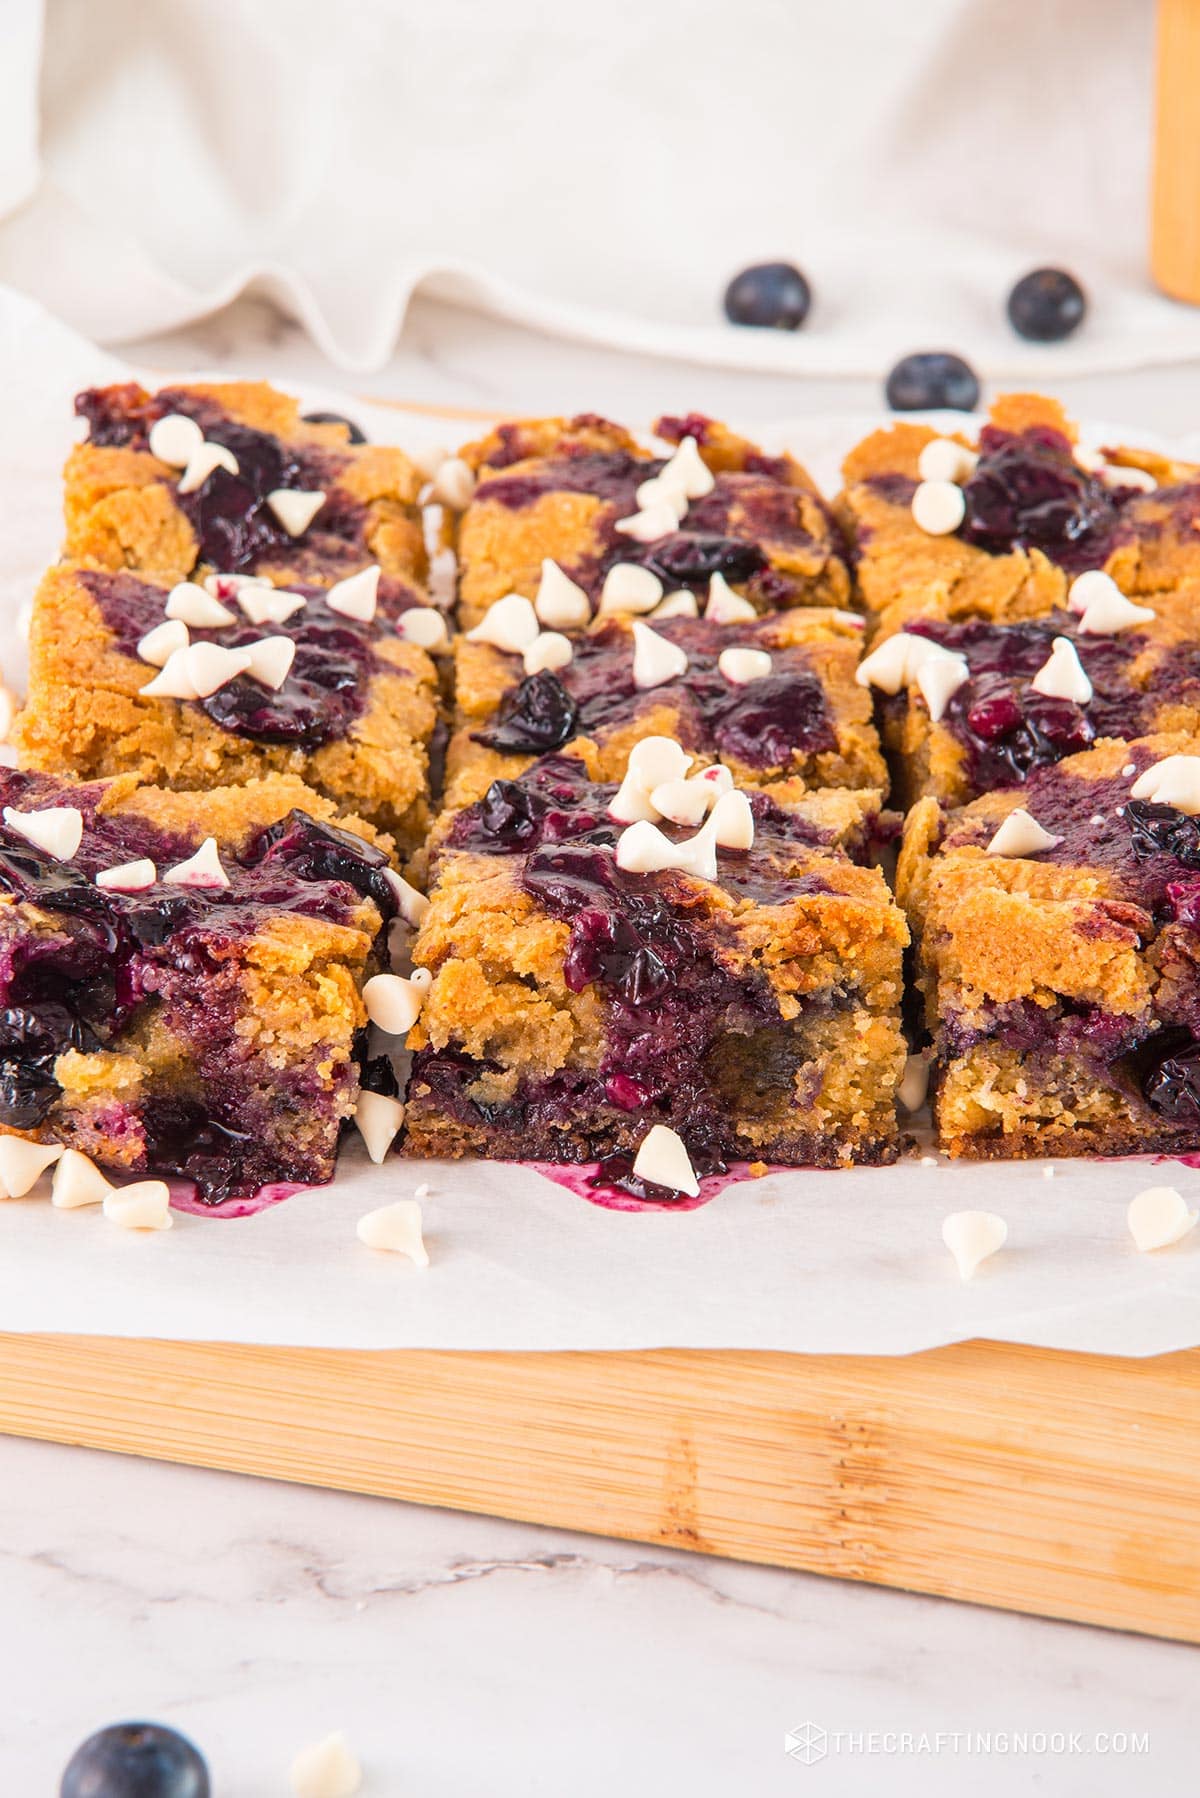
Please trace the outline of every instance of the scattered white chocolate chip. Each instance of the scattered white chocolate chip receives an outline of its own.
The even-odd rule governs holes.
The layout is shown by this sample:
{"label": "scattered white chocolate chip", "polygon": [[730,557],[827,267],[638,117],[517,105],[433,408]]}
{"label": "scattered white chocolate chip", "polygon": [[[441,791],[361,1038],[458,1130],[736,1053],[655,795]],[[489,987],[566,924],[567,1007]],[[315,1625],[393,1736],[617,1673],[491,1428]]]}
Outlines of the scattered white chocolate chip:
{"label": "scattered white chocolate chip", "polygon": [[219,468],[235,476],[239,473],[239,465],[234,454],[222,445],[204,439],[189,457],[183,474],[177,484],[177,492],[187,494],[199,489],[214,471]]}
{"label": "scattered white chocolate chip", "polygon": [[1189,1208],[1178,1190],[1172,1187],[1152,1187],[1139,1192],[1130,1203],[1127,1210],[1127,1224],[1139,1252],[1150,1252],[1170,1246],[1179,1241],[1196,1226],[1200,1212]]}
{"label": "scattered white chocolate chip", "polygon": [[1114,635],[1155,619],[1154,609],[1135,604],[1117,590],[1114,585],[1112,594],[1098,597],[1089,603],[1081,615],[1080,630],[1087,634]]}
{"label": "scattered white chocolate chip", "polygon": [[1044,696],[1069,700],[1081,706],[1087,705],[1093,697],[1093,686],[1080,661],[1074,644],[1068,637],[1058,636],[1053,639],[1050,657],[1034,676],[1031,682],[1032,689]]}
{"label": "scattered white chocolate chip", "polygon": [[936,1156],[928,1155],[924,1155],[919,1158],[919,1165],[928,1168],[935,1168],[940,1165]]}
{"label": "scattered white chocolate chip", "polygon": [[113,1187],[103,1198],[103,1216],[124,1229],[142,1231],[161,1231],[172,1227],[173,1219],[170,1209],[170,1192],[166,1181],[147,1180],[119,1188]]}
{"label": "scattered white chocolate chip", "polygon": [[187,624],[180,620],[170,619],[154,627],[141,638],[137,645],[137,656],[147,664],[160,668],[164,666],[172,654],[187,649],[190,639]]}
{"label": "scattered white chocolate chip", "polygon": [[412,460],[417,468],[425,477],[431,483],[436,477],[438,470],[450,455],[450,451],[443,445],[438,445],[410,452]]}
{"label": "scattered white chocolate chip", "polygon": [[433,971],[426,967],[415,967],[409,977],[413,986],[422,993],[428,993],[433,983]]}
{"label": "scattered white chocolate chip", "polygon": [[423,1241],[421,1205],[416,1198],[399,1200],[366,1214],[357,1223],[357,1234],[360,1241],[370,1248],[406,1255],[416,1266],[428,1267],[429,1257]]}
{"label": "scattered white chocolate chip", "polygon": [[687,672],[688,660],[685,650],[655,632],[644,622],[636,619],[631,626],[634,641],[633,676],[635,686],[640,690],[648,690],[681,678]]}
{"label": "scattered white chocolate chip", "polygon": [[856,684],[874,686],[891,695],[896,695],[906,685],[917,684],[919,672],[928,665],[939,662],[961,673],[964,680],[970,676],[965,656],[917,633],[899,632],[888,638],[861,661],[855,673]]}
{"label": "scattered white chocolate chip", "polygon": [[969,665],[965,656],[949,652],[943,655],[921,657],[917,662],[915,673],[916,684],[924,699],[932,721],[936,723],[942,719],[950,699],[970,677]]}
{"label": "scattered white chocolate chip", "polygon": [[83,815],[77,807],[55,806],[32,812],[23,812],[7,806],[3,810],[3,821],[14,832],[59,861],[69,861],[75,856],[81,844],[83,832]]}
{"label": "scattered white chocolate chip", "polygon": [[365,1090],[359,1094],[354,1114],[354,1122],[365,1145],[370,1159],[375,1165],[383,1162],[403,1122],[405,1107],[398,1098]]}
{"label": "scattered white chocolate chip", "polygon": [[534,607],[527,597],[512,593],[494,602],[477,625],[466,633],[468,640],[489,644],[509,653],[523,653],[537,638],[540,628]]}
{"label": "scattered white chocolate chip", "polygon": [[650,543],[674,532],[678,524],[678,518],[673,508],[665,503],[660,503],[643,511],[639,511],[625,518],[616,521],[613,528],[622,534],[641,542]]}
{"label": "scattered white chocolate chip", "polygon": [[1089,473],[1099,473],[1106,465],[1106,459],[1102,451],[1085,446],[1081,444],[1076,444],[1073,451],[1073,457],[1078,467]]}
{"label": "scattered white chocolate chip", "polygon": [[723,764],[715,764],[702,770],[690,777],[694,781],[712,789],[716,796],[733,789],[734,783],[731,771]]}
{"label": "scattered white chocolate chip", "polygon": [[284,623],[297,612],[303,610],[307,604],[305,596],[285,590],[253,586],[244,589],[237,594],[237,602],[245,616],[255,625]]}
{"label": "scattered white chocolate chip", "polygon": [[541,566],[541,576],[534,604],[536,615],[541,624],[548,628],[561,630],[580,627],[587,624],[591,615],[591,604],[587,594],[579,585],[569,578],[554,560],[544,559]]}
{"label": "scattered white chocolate chip", "polygon": [[544,631],[523,651],[523,665],[527,676],[546,670],[555,670],[568,666],[572,660],[574,652],[570,639],[558,631]]}
{"label": "scattered white chocolate chip", "polygon": [[203,433],[198,424],[187,415],[172,413],[159,418],[150,429],[148,443],[151,455],[170,466],[184,468],[204,442]]}
{"label": "scattered white chocolate chip", "polygon": [[1075,578],[1068,587],[1067,598],[1068,610],[1081,615],[1096,600],[1121,592],[1110,575],[1099,569],[1086,570]]}
{"label": "scattered white chocolate chip", "polygon": [[293,639],[282,635],[264,638],[246,646],[250,659],[246,672],[256,681],[272,690],[279,690],[283,685],[290,671],[296,652],[296,645]]}
{"label": "scattered white chocolate chip", "polygon": [[398,615],[396,623],[397,633],[401,638],[429,651],[443,646],[450,640],[444,615],[434,606],[415,606]]}
{"label": "scattered white chocolate chip", "polygon": [[271,590],[271,583],[268,577],[262,575],[225,572],[207,575],[202,584],[205,592],[214,598],[222,601],[239,600],[244,589],[257,587]]}
{"label": "scattered white chocolate chip", "polygon": [[978,461],[978,455],[967,447],[949,438],[934,438],[923,447],[918,458],[918,473],[922,482],[960,484],[972,474]]}
{"label": "scattered white chocolate chip", "polygon": [[208,836],[193,856],[163,872],[161,878],[163,883],[203,889],[224,889],[230,886],[230,879],[221,863],[217,844],[215,838]]}
{"label": "scattered white chocolate chip", "polygon": [[[1131,787],[1131,797],[1169,805],[1191,816],[1200,815],[1200,756],[1173,754],[1152,765],[1141,774]],[[1130,764],[1121,771],[1131,775],[1136,769]]]}
{"label": "scattered white chocolate chip", "polygon": [[28,1193],[48,1167],[59,1160],[63,1152],[61,1144],[43,1144],[4,1134],[0,1139],[0,1196],[7,1198],[19,1198]]}
{"label": "scattered white chocolate chip", "polygon": [[138,859],[98,872],[95,877],[95,884],[99,889],[123,892],[131,892],[145,890],[156,883],[157,873],[154,861],[147,859]]}
{"label": "scattered white chocolate chip", "polygon": [[195,700],[199,696],[190,674],[189,661],[190,649],[185,647],[171,652],[159,673],[140,689],[141,696]]}
{"label": "scattered white chocolate chip", "polygon": [[413,1196],[416,1200],[421,1201],[429,1197],[431,1189],[430,1183],[425,1181],[418,1184],[413,1191]]}
{"label": "scattered white chocolate chip", "polygon": [[376,612],[381,568],[373,564],[336,583],[327,591],[325,598],[328,608],[336,613],[364,622],[373,621]]}
{"label": "scattered white chocolate chip", "polygon": [[429,909],[430,903],[429,899],[394,870],[384,869],[383,874],[396,899],[400,916],[405,923],[415,928],[419,927]]}
{"label": "scattered white chocolate chip", "polygon": [[185,580],[172,588],[163,610],[167,619],[180,621],[191,628],[204,629],[217,629],[234,623],[237,616],[202,586]]}
{"label": "scattered white chocolate chip", "polygon": [[114,1188],[112,1184],[89,1157],[74,1149],[65,1149],[57,1163],[52,1180],[51,1201],[54,1207],[62,1209],[75,1209],[101,1203]]}
{"label": "scattered white chocolate chip", "polygon": [[630,824],[621,834],[616,845],[616,865],[625,872],[648,873],[670,870],[694,871],[690,844],[675,845],[649,819],[640,819]]}
{"label": "scattered white chocolate chip", "polygon": [[723,575],[717,572],[710,577],[707,600],[703,615],[707,621],[723,624],[753,620],[757,615],[754,607],[748,600],[734,592]]}
{"label": "scattered white chocolate chip", "polygon": [[1017,807],[1007,815],[986,846],[985,853],[1019,859],[1029,857],[1056,845],[1062,839],[1044,830],[1026,809]]}
{"label": "scattered white chocolate chip", "polygon": [[722,651],[718,658],[718,669],[722,676],[732,684],[744,684],[764,678],[771,673],[772,659],[767,652],[750,648],[731,647]]}
{"label": "scattered white chocolate chip", "polygon": [[[240,675],[248,672],[251,664],[251,651],[247,648],[232,649],[208,642],[193,643],[186,652],[186,675],[196,698],[208,697]],[[173,661],[173,656],[168,661],[159,680],[165,676]],[[143,694],[150,692],[150,687],[141,689]]]}
{"label": "scattered white chocolate chip", "polygon": [[962,1281],[969,1280],[982,1262],[998,1251],[1006,1243],[1008,1231],[1006,1221],[996,1214],[984,1211],[968,1210],[947,1215],[942,1224],[942,1240],[954,1259]]}
{"label": "scattered white chocolate chip", "polygon": [[618,563],[611,568],[605,578],[601,592],[599,610],[601,614],[624,611],[642,613],[652,610],[663,596],[662,582],[652,571],[636,564]]}
{"label": "scattered white chocolate chip", "polygon": [[685,1145],[680,1136],[670,1127],[657,1124],[652,1126],[640,1144],[633,1163],[633,1174],[640,1180],[696,1197],[699,1193],[699,1183]]}
{"label": "scattered white chocolate chip", "polygon": [[914,493],[911,506],[912,519],[924,533],[937,536],[951,534],[961,525],[965,516],[965,501],[961,488],[951,481],[941,480],[925,480],[920,483]]}
{"label": "scattered white chocolate chip", "polygon": [[699,614],[699,606],[695,595],[687,590],[677,590],[667,595],[648,615],[651,620],[664,620],[674,617],[684,617],[697,618]]}
{"label": "scattered white chocolate chip", "polygon": [[670,511],[676,525],[682,522],[688,508],[688,499],[682,488],[656,475],[644,481],[637,487],[635,497],[639,512]]}
{"label": "scattered white chocolate chip", "polygon": [[283,529],[293,538],[300,537],[310,526],[324,504],[326,497],[324,490],[306,490],[274,489],[267,496],[267,505]]}
{"label": "scattered white chocolate chip", "polygon": [[425,990],[407,977],[389,973],[381,973],[367,980],[361,992],[369,1020],[388,1035],[405,1036],[416,1022],[425,999]]}
{"label": "scattered white chocolate chip", "polygon": [[1141,468],[1113,463],[1107,463],[1098,471],[1104,484],[1114,488],[1125,487],[1144,492],[1150,492],[1156,490],[1158,483],[1154,476]]}
{"label": "scattered white chocolate chip", "polygon": [[1136,764],[1132,762],[1128,762],[1122,766],[1120,771],[1122,775],[1127,778],[1132,777],[1137,771]]}
{"label": "scattered white chocolate chip", "polygon": [[680,826],[696,826],[703,822],[716,796],[713,788],[698,780],[674,779],[656,786],[649,796],[650,804],[660,816]]}
{"label": "scattered white chocolate chip", "polygon": [[651,736],[634,745],[630,753],[624,778],[608,809],[611,817],[621,823],[652,822],[659,816],[649,796],[654,788],[684,777],[693,760],[674,739],[661,736]]}
{"label": "scattered white chocolate chip", "polygon": [[718,795],[706,828],[712,832],[715,842],[723,848],[747,852],[754,844],[754,823],[753,812],[747,794],[737,790],[729,790]]}
{"label": "scattered white chocolate chip", "polygon": [[1057,1171],[1056,1167],[1052,1164],[1046,1164],[1042,1170],[1042,1176],[1045,1181],[1056,1177]]}
{"label": "scattered white chocolate chip", "polygon": [[471,501],[476,487],[476,476],[470,465],[461,457],[449,456],[439,465],[433,478],[432,497],[440,504],[456,512],[462,512]]}
{"label": "scattered white chocolate chip", "polygon": [[907,1056],[902,1075],[897,1087],[897,1098],[902,1107],[910,1114],[920,1110],[927,1097],[930,1073],[929,1058],[921,1053]]}
{"label": "scattered white chocolate chip", "polygon": [[716,477],[700,455],[695,436],[688,435],[683,437],[661,473],[660,478],[679,488],[689,500],[702,498],[714,489]]}

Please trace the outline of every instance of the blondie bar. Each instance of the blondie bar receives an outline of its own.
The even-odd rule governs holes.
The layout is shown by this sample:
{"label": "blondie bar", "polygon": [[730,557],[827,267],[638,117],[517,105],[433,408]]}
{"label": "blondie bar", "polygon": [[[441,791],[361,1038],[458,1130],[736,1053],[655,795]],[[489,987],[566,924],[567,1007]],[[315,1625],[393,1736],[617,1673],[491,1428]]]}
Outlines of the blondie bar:
{"label": "blondie bar", "polygon": [[179,794],[141,785],[134,777],[84,783],[5,769],[0,772],[0,1131],[78,1149],[110,1169],[178,1175],[195,1181],[200,1199],[213,1205],[276,1181],[321,1182],[331,1178],[340,1128],[356,1109],[366,1017],[361,988],[377,965],[383,924],[395,913],[402,889],[369,825],[333,826],[331,805],[291,776],[278,776],[201,794]]}
{"label": "blondie bar", "polygon": [[994,1157],[1193,1151],[1200,1141],[1200,737],[1169,733],[1126,743],[1107,743],[1033,772],[1021,791],[988,794],[948,815],[932,797],[921,800],[908,816],[897,884],[918,945],[917,968],[935,1053],[934,1106],[941,1147],[954,1156]]}
{"label": "blondie bar", "polygon": [[[584,741],[573,754],[544,757],[511,780],[496,780],[479,802],[444,816],[434,832],[430,902],[412,956],[433,978],[409,1046],[415,1051],[408,1094],[406,1150],[433,1156],[485,1155],[601,1164],[605,1178],[627,1184],[636,1150],[656,1123],[678,1132],[699,1175],[741,1157],[823,1166],[892,1161],[900,1148],[893,1097],[905,1056],[899,1018],[906,927],[878,870],[860,863],[878,822],[879,795],[846,789],[809,794],[796,781],[750,793],[724,792],[696,833],[665,821],[624,825],[611,815],[618,788],[598,776],[596,748]],[[644,777],[650,760],[686,768],[687,754],[661,737],[638,744],[633,756]]]}
{"label": "blondie bar", "polygon": [[479,478],[458,530],[460,622],[473,628],[493,602],[513,592],[534,599],[549,561],[583,592],[593,613],[604,603],[617,605],[630,568],[640,571],[632,585],[656,596],[707,590],[712,575],[719,574],[759,612],[803,605],[845,606],[851,602],[851,578],[846,550],[830,510],[805,470],[789,456],[771,457],[722,425],[700,415],[659,419],[654,429],[675,454],[652,453],[620,427],[594,415],[507,423],[460,453]]}

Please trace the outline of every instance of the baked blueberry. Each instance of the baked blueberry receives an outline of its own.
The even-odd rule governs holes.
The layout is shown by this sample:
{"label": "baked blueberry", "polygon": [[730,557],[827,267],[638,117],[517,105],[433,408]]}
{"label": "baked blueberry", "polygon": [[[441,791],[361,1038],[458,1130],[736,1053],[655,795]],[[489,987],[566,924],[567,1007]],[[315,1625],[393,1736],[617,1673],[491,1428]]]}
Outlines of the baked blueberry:
{"label": "baked blueberry", "polygon": [[210,1798],[211,1788],[205,1760],[188,1738],[163,1725],[140,1722],[112,1725],[93,1734],[77,1749],[64,1772],[60,1788],[60,1798]]}
{"label": "baked blueberry", "polygon": [[887,378],[885,391],[889,406],[896,411],[939,409],[970,411],[977,405],[980,391],[978,378],[967,362],[955,354],[947,352],[917,352],[902,358],[893,368]]}
{"label": "baked blueberry", "polygon": [[726,289],[724,297],[724,311],[729,322],[750,327],[796,330],[804,323],[811,306],[811,289],[805,276],[793,265],[783,261],[748,266],[735,276]]}
{"label": "baked blueberry", "polygon": [[1083,321],[1087,308],[1087,298],[1079,282],[1066,270],[1049,267],[1032,270],[1014,285],[1007,299],[1007,315],[1014,330],[1024,339],[1040,342],[1060,341],[1073,333]]}
{"label": "baked blueberry", "polygon": [[313,424],[341,424],[347,428],[351,444],[362,444],[368,441],[366,435],[358,424],[344,415],[331,411],[317,411],[301,415],[303,422]]}

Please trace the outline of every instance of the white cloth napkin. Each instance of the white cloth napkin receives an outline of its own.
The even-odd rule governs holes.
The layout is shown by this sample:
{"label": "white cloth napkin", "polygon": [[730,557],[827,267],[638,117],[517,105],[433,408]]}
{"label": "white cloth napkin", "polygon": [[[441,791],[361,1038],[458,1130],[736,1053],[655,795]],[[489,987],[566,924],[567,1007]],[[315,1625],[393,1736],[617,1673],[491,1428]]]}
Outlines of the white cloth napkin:
{"label": "white cloth napkin", "polygon": [[[35,102],[43,0],[3,0],[0,36],[0,279],[34,294],[91,337],[111,343],[155,333],[214,310],[250,287],[279,298],[337,364],[362,371],[386,360],[417,287],[565,335],[659,355],[791,373],[878,374],[911,348],[957,348],[992,377],[1037,379],[1200,355],[1200,313],[1165,300],[1150,287],[1146,254],[1152,10],[1145,0],[1058,0],[1035,7],[1002,0],[741,1],[646,6],[642,0],[511,0],[491,9],[471,0],[355,0],[45,0],[39,135]],[[1002,303],[1013,278],[1047,259],[1075,269],[1093,297],[1087,328],[1062,347],[1026,346],[1006,326]],[[794,258],[817,293],[810,323],[798,334],[733,329],[718,314],[724,283],[745,262]]]}

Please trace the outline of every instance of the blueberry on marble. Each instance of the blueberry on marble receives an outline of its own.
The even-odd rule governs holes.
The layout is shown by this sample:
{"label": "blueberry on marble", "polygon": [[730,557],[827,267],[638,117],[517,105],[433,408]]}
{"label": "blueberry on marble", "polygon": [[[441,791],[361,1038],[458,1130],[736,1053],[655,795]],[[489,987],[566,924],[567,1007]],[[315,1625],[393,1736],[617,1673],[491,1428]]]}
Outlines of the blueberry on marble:
{"label": "blueberry on marble", "polygon": [[349,440],[352,444],[362,444],[368,441],[366,435],[358,424],[344,415],[331,411],[317,411],[301,415],[303,422],[311,424],[340,424],[348,428]]}
{"label": "blueberry on marble", "polygon": [[75,1751],[63,1775],[59,1798],[210,1798],[211,1790],[206,1762],[194,1745],[179,1733],[163,1725],[133,1721],[107,1727],[93,1734]]}
{"label": "blueberry on marble", "polygon": [[734,324],[762,328],[796,330],[804,323],[811,306],[811,289],[804,275],[793,265],[782,261],[748,266],[736,275],[725,290],[724,309],[727,319]]}
{"label": "blueberry on marble", "polygon": [[1025,339],[1038,342],[1060,341],[1073,333],[1083,321],[1087,308],[1087,299],[1081,284],[1066,270],[1049,267],[1032,270],[1014,285],[1007,299],[1007,315],[1014,330]]}
{"label": "blueberry on marble", "polygon": [[942,409],[972,411],[978,403],[980,391],[978,378],[965,360],[950,352],[917,352],[902,358],[893,368],[887,378],[885,391],[888,404],[895,411]]}

